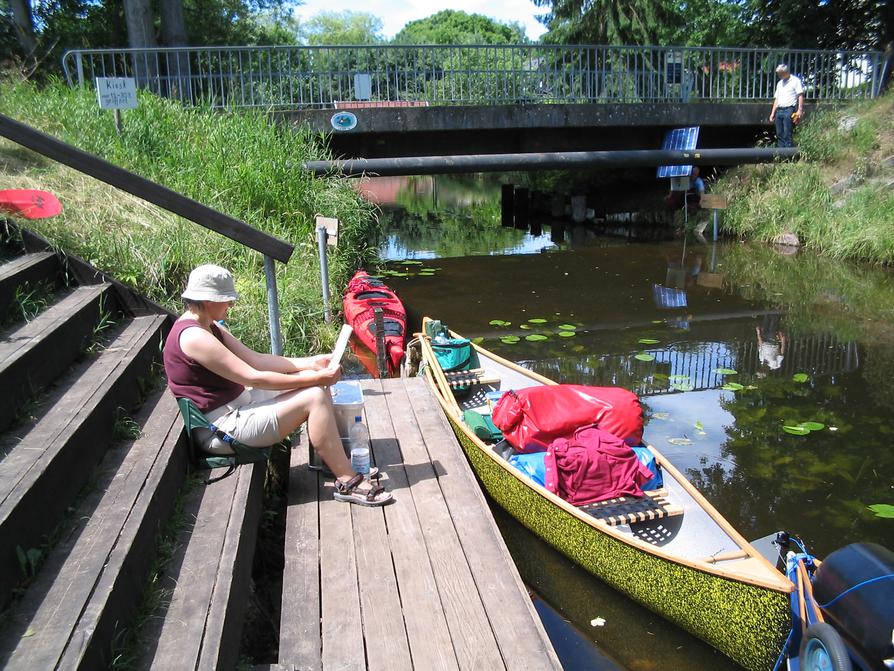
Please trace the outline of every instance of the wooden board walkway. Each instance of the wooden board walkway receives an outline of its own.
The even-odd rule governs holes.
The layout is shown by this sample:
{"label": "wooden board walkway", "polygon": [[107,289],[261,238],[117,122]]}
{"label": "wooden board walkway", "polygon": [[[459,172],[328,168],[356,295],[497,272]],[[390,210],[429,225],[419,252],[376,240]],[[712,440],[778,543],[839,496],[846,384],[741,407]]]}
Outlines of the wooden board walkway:
{"label": "wooden board walkway", "polygon": [[375,464],[387,474],[386,486],[397,500],[384,508],[365,508],[332,500],[333,484],[307,469],[307,441],[292,451],[289,490],[279,656],[279,668],[297,668],[305,671],[337,669],[427,670],[444,669],[558,669],[562,668],[495,524],[479,486],[445,417],[423,379],[363,380],[365,411]]}

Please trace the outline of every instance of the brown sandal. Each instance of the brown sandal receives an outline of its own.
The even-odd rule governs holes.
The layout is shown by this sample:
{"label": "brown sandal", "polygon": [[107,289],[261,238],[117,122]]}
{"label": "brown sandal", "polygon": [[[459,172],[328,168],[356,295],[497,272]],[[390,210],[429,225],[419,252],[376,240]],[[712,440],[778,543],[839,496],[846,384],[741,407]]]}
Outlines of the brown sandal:
{"label": "brown sandal", "polygon": [[335,500],[348,502],[366,506],[381,506],[386,504],[392,500],[392,494],[385,491],[381,485],[373,486],[370,482],[370,488],[366,491],[360,491],[356,488],[366,480],[363,474],[359,473],[346,482],[336,479],[335,484],[336,491],[333,496]]}

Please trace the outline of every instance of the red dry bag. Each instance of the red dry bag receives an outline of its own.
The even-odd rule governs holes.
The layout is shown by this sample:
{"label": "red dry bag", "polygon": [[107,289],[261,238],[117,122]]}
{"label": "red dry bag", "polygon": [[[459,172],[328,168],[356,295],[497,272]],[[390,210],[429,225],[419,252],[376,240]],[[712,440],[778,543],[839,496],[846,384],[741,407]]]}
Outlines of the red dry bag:
{"label": "red dry bag", "polygon": [[555,438],[570,438],[579,427],[594,426],[637,445],[641,443],[643,430],[642,409],[638,398],[633,392],[617,387],[598,387],[579,385],[556,385],[552,386],[533,386],[504,394],[493,410],[492,420],[512,446],[520,452],[543,452]]}

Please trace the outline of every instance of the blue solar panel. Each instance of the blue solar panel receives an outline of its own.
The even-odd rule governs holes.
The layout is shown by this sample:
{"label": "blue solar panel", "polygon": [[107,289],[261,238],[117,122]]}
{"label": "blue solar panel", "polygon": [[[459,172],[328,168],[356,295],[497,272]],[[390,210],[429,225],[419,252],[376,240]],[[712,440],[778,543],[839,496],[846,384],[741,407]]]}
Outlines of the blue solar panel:
{"label": "blue solar panel", "polygon": [[[668,131],[662,145],[662,150],[694,150],[697,146],[700,127],[695,127],[681,128]],[[667,178],[689,176],[692,169],[692,165],[675,165],[671,166],[659,166],[657,173],[657,178]]]}

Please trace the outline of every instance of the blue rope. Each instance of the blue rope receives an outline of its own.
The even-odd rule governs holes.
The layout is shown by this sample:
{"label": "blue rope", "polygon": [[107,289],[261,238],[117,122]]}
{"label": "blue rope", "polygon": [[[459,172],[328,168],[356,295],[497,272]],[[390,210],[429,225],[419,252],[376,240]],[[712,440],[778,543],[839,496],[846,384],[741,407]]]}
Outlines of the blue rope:
{"label": "blue rope", "polygon": [[789,644],[795,631],[794,628],[792,628],[782,648],[774,666],[772,671],[778,671],[787,654]]}
{"label": "blue rope", "polygon": [[819,604],[819,607],[824,609],[829,607],[848,594],[853,591],[864,586],[888,579],[894,578],[894,573],[892,573],[866,580],[855,585],[833,598],[832,600],[824,604]]}

